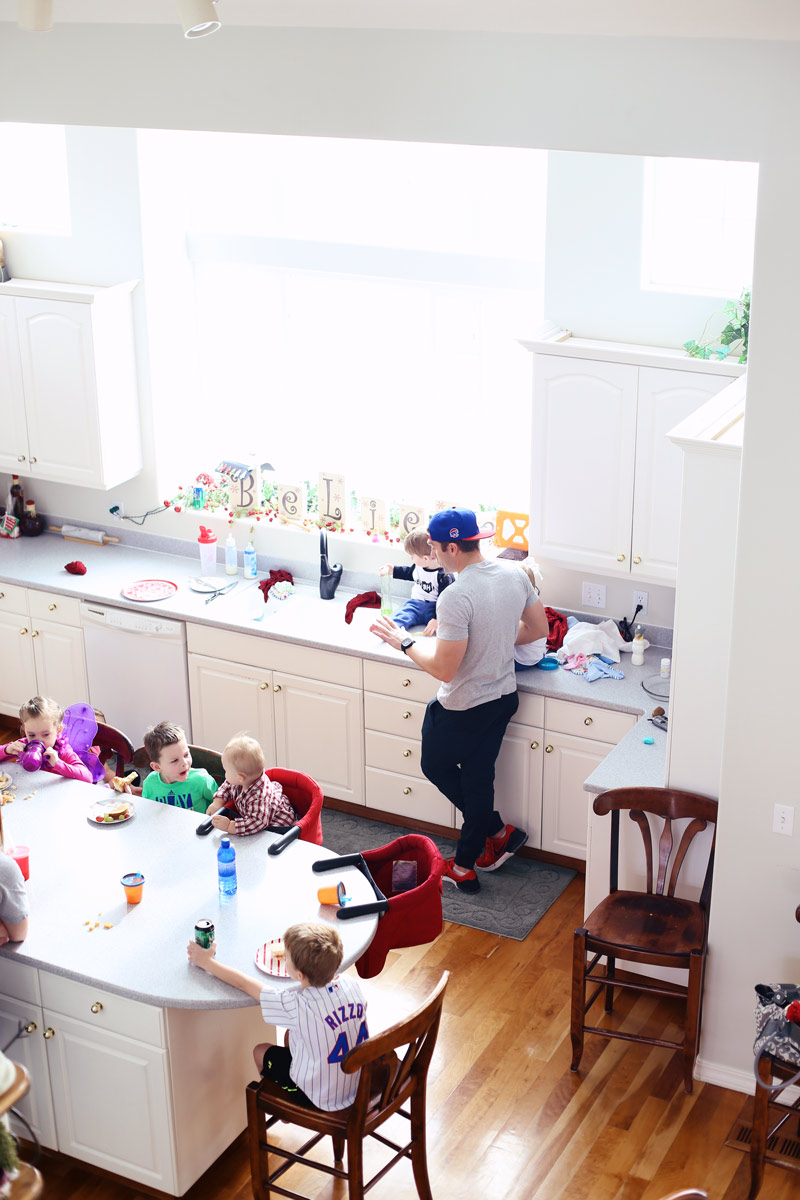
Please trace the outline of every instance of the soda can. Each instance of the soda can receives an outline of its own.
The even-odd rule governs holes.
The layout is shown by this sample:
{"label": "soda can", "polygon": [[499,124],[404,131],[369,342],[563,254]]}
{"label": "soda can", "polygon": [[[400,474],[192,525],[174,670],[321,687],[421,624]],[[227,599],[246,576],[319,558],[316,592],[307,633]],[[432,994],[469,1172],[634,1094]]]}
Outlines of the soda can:
{"label": "soda can", "polygon": [[215,928],[213,922],[207,919],[196,921],[195,928],[195,940],[197,944],[204,948],[209,948],[214,940]]}

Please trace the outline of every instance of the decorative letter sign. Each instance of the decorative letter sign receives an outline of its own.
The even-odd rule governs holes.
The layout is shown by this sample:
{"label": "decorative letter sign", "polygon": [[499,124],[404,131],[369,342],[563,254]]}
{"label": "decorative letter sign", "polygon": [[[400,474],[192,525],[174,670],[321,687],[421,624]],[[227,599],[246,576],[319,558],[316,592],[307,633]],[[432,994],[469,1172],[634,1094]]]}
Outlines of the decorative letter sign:
{"label": "decorative letter sign", "polygon": [[306,514],[305,491],[303,484],[276,484],[278,514],[290,521],[302,521]]}
{"label": "decorative letter sign", "polygon": [[424,508],[414,506],[400,505],[399,512],[400,537],[403,538],[414,531],[419,528],[425,530],[427,526],[426,516]]}
{"label": "decorative letter sign", "polygon": [[319,476],[318,493],[318,516],[322,525],[334,524],[340,528],[344,525],[346,507],[345,494],[345,476],[329,472],[321,472]]}
{"label": "decorative letter sign", "polygon": [[362,528],[370,534],[383,534],[386,529],[386,508],[385,503],[382,499],[367,497],[362,497],[360,501],[360,512]]}

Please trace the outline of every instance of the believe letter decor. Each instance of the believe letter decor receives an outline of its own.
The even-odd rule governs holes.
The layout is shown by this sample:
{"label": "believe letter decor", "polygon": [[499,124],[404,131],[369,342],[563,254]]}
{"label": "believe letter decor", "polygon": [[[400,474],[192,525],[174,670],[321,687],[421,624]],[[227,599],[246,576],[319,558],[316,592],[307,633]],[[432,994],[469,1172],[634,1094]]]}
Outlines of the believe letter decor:
{"label": "believe letter decor", "polygon": [[320,524],[324,526],[342,528],[345,520],[346,496],[344,475],[330,472],[320,472],[318,488],[318,513]]}
{"label": "believe letter decor", "polygon": [[360,516],[362,528],[369,534],[383,534],[386,530],[386,505],[382,499],[370,497],[360,497]]}
{"label": "believe letter decor", "polygon": [[283,517],[287,520],[298,522],[302,522],[306,514],[305,487],[301,484],[280,484],[276,485],[278,515]]}

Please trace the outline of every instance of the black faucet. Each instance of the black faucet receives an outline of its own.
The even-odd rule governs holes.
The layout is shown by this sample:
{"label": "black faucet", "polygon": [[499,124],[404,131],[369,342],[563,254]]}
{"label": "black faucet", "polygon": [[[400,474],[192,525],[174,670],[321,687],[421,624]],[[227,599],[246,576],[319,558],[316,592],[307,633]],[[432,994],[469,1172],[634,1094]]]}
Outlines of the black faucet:
{"label": "black faucet", "polygon": [[336,564],[331,568],[328,561],[327,535],[325,529],[320,529],[320,597],[325,600],[333,599],[337,588],[340,582],[343,570],[342,563]]}

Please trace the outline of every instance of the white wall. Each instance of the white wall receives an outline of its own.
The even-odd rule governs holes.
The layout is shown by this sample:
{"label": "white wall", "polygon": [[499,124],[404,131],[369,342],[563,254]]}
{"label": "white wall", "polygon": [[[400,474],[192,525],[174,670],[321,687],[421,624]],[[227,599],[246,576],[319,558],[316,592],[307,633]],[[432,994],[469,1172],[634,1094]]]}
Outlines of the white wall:
{"label": "white wall", "polygon": [[738,158],[761,162],[747,423],[744,451],[732,644],[737,662],[730,674],[722,776],[720,825],[702,1052],[705,1075],[746,1087],[751,1064],[753,985],[761,980],[800,977],[797,925],[797,840],[771,835],[771,805],[795,792],[794,676],[785,663],[777,670],[752,650],[766,619],[796,587],[797,446],[800,442],[800,405],[796,402],[795,295],[800,266],[795,197],[800,193],[800,146],[784,132],[795,124],[800,103],[800,52],[795,44],[700,40],[353,31],[231,30],[194,44],[177,39],[170,28],[71,26],[39,38],[3,29],[0,116],[4,119],[137,125],[489,143],[606,153]]}

